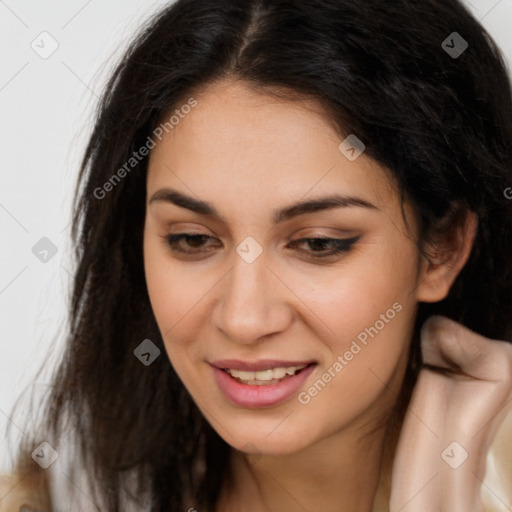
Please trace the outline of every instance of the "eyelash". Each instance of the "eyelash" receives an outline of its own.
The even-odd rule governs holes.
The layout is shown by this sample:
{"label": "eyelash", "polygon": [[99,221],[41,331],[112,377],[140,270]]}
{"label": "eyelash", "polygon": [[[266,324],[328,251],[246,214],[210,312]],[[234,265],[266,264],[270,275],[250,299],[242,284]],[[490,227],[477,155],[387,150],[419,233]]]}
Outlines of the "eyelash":
{"label": "eyelash", "polygon": [[[334,246],[332,250],[327,253],[318,254],[318,251],[310,251],[311,258],[318,259],[332,257],[350,250],[354,244],[361,238],[357,235],[356,237],[345,239],[341,239],[325,237],[315,237],[305,238],[293,241],[288,245],[295,247],[305,242],[318,241],[325,243],[329,243]],[[205,251],[187,251],[182,249],[178,249],[176,246],[181,240],[193,238],[194,239],[209,239],[213,238],[207,235],[199,234],[181,233],[179,234],[175,234],[163,236],[171,250],[173,252],[189,255],[197,254]]]}

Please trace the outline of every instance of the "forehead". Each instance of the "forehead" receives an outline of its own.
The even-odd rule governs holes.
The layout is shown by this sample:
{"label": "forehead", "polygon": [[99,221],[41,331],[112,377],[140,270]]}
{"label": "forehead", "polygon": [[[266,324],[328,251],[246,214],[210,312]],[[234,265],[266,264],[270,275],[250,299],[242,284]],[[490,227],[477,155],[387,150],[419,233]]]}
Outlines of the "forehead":
{"label": "forehead", "polygon": [[246,84],[238,82],[221,82],[207,87],[192,95],[197,103],[193,108],[180,110],[179,104],[175,108],[181,115],[174,118],[175,124],[168,126],[151,152],[148,170],[148,195],[160,187],[175,187],[217,204],[221,201],[225,206],[242,201],[248,206],[257,202],[261,208],[286,201],[296,200],[308,194],[323,194],[335,192],[359,196],[386,207],[397,201],[396,188],[389,172],[363,154],[352,162],[340,151],[339,146],[344,137],[337,132],[321,106],[313,100],[288,101],[252,91]]}

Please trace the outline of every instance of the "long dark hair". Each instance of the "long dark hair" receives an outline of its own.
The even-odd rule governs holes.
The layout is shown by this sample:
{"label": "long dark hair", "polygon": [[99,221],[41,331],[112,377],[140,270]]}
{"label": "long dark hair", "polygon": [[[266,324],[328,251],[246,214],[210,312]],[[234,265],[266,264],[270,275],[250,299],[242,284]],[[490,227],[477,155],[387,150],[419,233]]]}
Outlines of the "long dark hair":
{"label": "long dark hair", "polygon": [[[419,304],[411,354],[397,418],[402,416],[419,367],[418,329],[430,314],[443,314],[490,338],[512,340],[512,203],[507,192],[512,185],[512,93],[504,62],[492,38],[458,0],[367,0],[178,0],[149,20],[129,48],[108,83],[98,109],[95,127],[86,150],[77,184],[72,232],[76,262],[66,351],[55,373],[42,428],[50,439],[58,440],[65,423],[76,431],[76,460],[81,461],[92,482],[99,482],[97,499],[107,511],[120,511],[122,493],[150,504],[152,511],[186,510],[190,505],[199,510],[212,510],[229,472],[229,447],[204,419],[165,356],[146,367],[132,353],[145,338],[165,350],[149,301],[143,268],[142,241],[145,210],[147,156],[126,168],[126,163],[147,141],[161,121],[209,83],[227,78],[243,80],[257,91],[286,98],[311,98],[323,105],[343,137],[352,132],[367,145],[365,154],[387,168],[397,181],[402,198],[411,200],[420,217],[422,241],[456,225],[468,209],[477,214],[479,223],[473,251],[446,299],[434,304]],[[40,470],[30,457],[36,435],[21,444],[17,458],[19,468]],[[121,180],[112,181],[112,176],[124,166],[127,171]],[[469,46],[463,51],[462,38]]]}

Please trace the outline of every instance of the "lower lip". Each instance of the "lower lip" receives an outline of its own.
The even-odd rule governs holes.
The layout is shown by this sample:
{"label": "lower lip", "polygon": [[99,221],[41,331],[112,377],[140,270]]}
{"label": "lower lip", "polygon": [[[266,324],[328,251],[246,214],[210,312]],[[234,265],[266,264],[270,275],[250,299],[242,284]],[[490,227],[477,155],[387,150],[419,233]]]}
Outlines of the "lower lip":
{"label": "lower lip", "polygon": [[284,402],[296,393],[316,367],[316,364],[312,364],[293,376],[285,379],[281,382],[276,384],[262,385],[250,385],[242,383],[230,376],[227,372],[216,367],[212,367],[218,385],[228,399],[237,406],[248,408],[260,408],[274,406]]}

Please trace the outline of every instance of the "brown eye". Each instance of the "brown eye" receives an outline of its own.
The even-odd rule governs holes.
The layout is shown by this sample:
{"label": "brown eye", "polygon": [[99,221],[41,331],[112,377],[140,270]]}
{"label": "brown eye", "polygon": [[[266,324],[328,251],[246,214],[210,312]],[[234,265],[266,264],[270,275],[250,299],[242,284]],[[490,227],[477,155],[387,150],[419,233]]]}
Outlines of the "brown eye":
{"label": "brown eye", "polygon": [[[307,243],[311,249],[305,252],[310,253],[313,258],[323,258],[337,255],[344,252],[348,252],[360,237],[356,236],[348,239],[340,239],[324,237],[315,237],[302,239],[291,242],[289,245],[293,247]],[[326,251],[325,247],[332,247]]]}
{"label": "brown eye", "polygon": [[185,254],[194,254],[206,251],[197,250],[204,246],[204,242],[213,238],[207,235],[199,234],[180,233],[180,234],[165,235],[165,238],[172,251]]}

